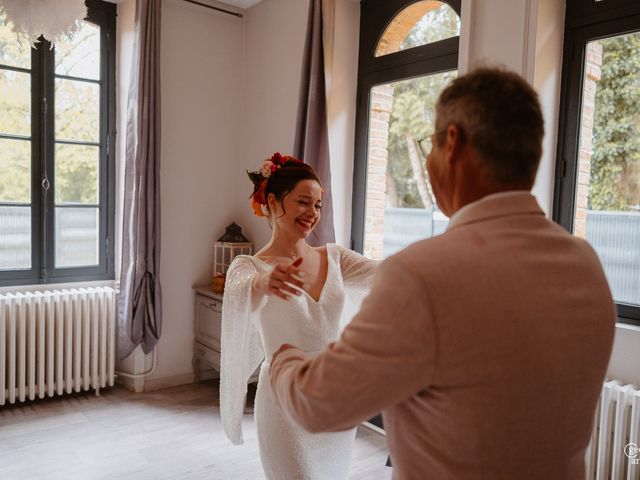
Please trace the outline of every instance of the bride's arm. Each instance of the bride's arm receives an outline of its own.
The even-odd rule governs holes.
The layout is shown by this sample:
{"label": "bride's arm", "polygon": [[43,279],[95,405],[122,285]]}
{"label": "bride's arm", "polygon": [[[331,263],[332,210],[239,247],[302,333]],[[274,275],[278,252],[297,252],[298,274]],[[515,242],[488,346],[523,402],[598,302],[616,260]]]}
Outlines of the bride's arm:
{"label": "bride's arm", "polygon": [[338,246],[340,254],[340,265],[343,277],[345,287],[354,289],[365,290],[370,289],[373,283],[374,276],[381,262],[379,261],[370,259],[352,250]]}
{"label": "bride's arm", "polygon": [[223,426],[227,437],[235,444],[243,443],[241,423],[247,390],[247,382],[264,357],[263,347],[256,325],[256,320],[271,294],[287,300],[289,295],[300,293],[286,284],[301,286],[302,282],[297,279],[299,262],[277,265],[271,270],[259,272],[250,257],[242,256],[234,259],[227,272],[222,312],[221,357],[220,378],[220,407]]}
{"label": "bride's arm", "polygon": [[221,356],[220,379],[220,407],[223,426],[227,437],[235,444],[243,443],[241,424],[247,390],[247,382],[264,357],[262,344],[254,321],[267,295],[255,295],[252,285],[257,273],[255,266],[249,258],[239,256],[232,263],[228,270],[222,309]]}

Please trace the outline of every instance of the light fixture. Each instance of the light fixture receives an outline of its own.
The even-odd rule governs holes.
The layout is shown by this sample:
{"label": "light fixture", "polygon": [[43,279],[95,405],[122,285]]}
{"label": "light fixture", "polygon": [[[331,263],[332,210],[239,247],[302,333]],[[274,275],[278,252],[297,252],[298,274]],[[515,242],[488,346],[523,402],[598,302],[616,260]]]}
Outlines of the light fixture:
{"label": "light fixture", "polygon": [[69,38],[80,28],[82,20],[87,16],[87,10],[84,0],[0,0],[0,13],[4,13],[5,23],[12,25],[12,31],[16,33],[20,43],[29,42],[32,46],[37,42],[39,37],[42,36],[53,44],[65,37]]}

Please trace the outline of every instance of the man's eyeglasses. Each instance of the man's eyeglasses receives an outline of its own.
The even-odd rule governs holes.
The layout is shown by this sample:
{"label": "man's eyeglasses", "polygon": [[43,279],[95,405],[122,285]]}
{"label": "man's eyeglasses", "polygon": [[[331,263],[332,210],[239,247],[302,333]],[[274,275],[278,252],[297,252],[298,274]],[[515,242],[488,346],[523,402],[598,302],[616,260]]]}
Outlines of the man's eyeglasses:
{"label": "man's eyeglasses", "polygon": [[433,146],[432,143],[432,139],[435,134],[433,133],[419,140],[418,141],[418,146],[421,154],[426,160],[431,152]]}
{"label": "man's eyeglasses", "polygon": [[[425,137],[419,140],[418,141],[418,146],[421,154],[422,154],[426,160],[430,154],[432,150],[433,144],[433,138],[445,132],[448,128],[444,128],[433,132],[429,134]],[[462,136],[462,131],[460,128],[460,133]]]}

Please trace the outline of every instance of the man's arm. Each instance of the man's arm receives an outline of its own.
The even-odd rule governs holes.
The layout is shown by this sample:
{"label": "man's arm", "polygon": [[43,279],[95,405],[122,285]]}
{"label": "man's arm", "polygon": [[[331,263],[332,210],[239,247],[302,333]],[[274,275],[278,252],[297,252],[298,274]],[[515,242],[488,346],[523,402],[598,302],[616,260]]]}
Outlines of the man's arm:
{"label": "man's arm", "polygon": [[344,331],[339,341],[330,345],[325,351],[313,358],[296,348],[284,344],[274,355],[270,369],[270,377],[273,390],[283,410],[306,429],[313,432],[346,430],[380,412],[385,408],[407,399],[428,386],[435,373],[436,357],[436,344],[434,320],[429,309],[428,295],[419,274],[415,272],[398,257],[393,257],[381,265],[370,295],[364,301],[361,309]]}

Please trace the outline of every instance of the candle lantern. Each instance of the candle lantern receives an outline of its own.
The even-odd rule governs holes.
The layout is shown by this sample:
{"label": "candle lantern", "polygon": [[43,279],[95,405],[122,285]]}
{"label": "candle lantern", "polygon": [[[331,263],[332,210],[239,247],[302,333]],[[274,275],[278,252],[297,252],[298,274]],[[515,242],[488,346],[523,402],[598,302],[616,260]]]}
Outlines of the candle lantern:
{"label": "candle lantern", "polygon": [[213,275],[212,290],[217,293],[223,293],[224,287],[225,276],[229,266],[235,257],[242,254],[249,255],[253,255],[253,243],[248,240],[242,233],[241,228],[237,224],[233,223],[226,227],[225,232],[214,244]]}

